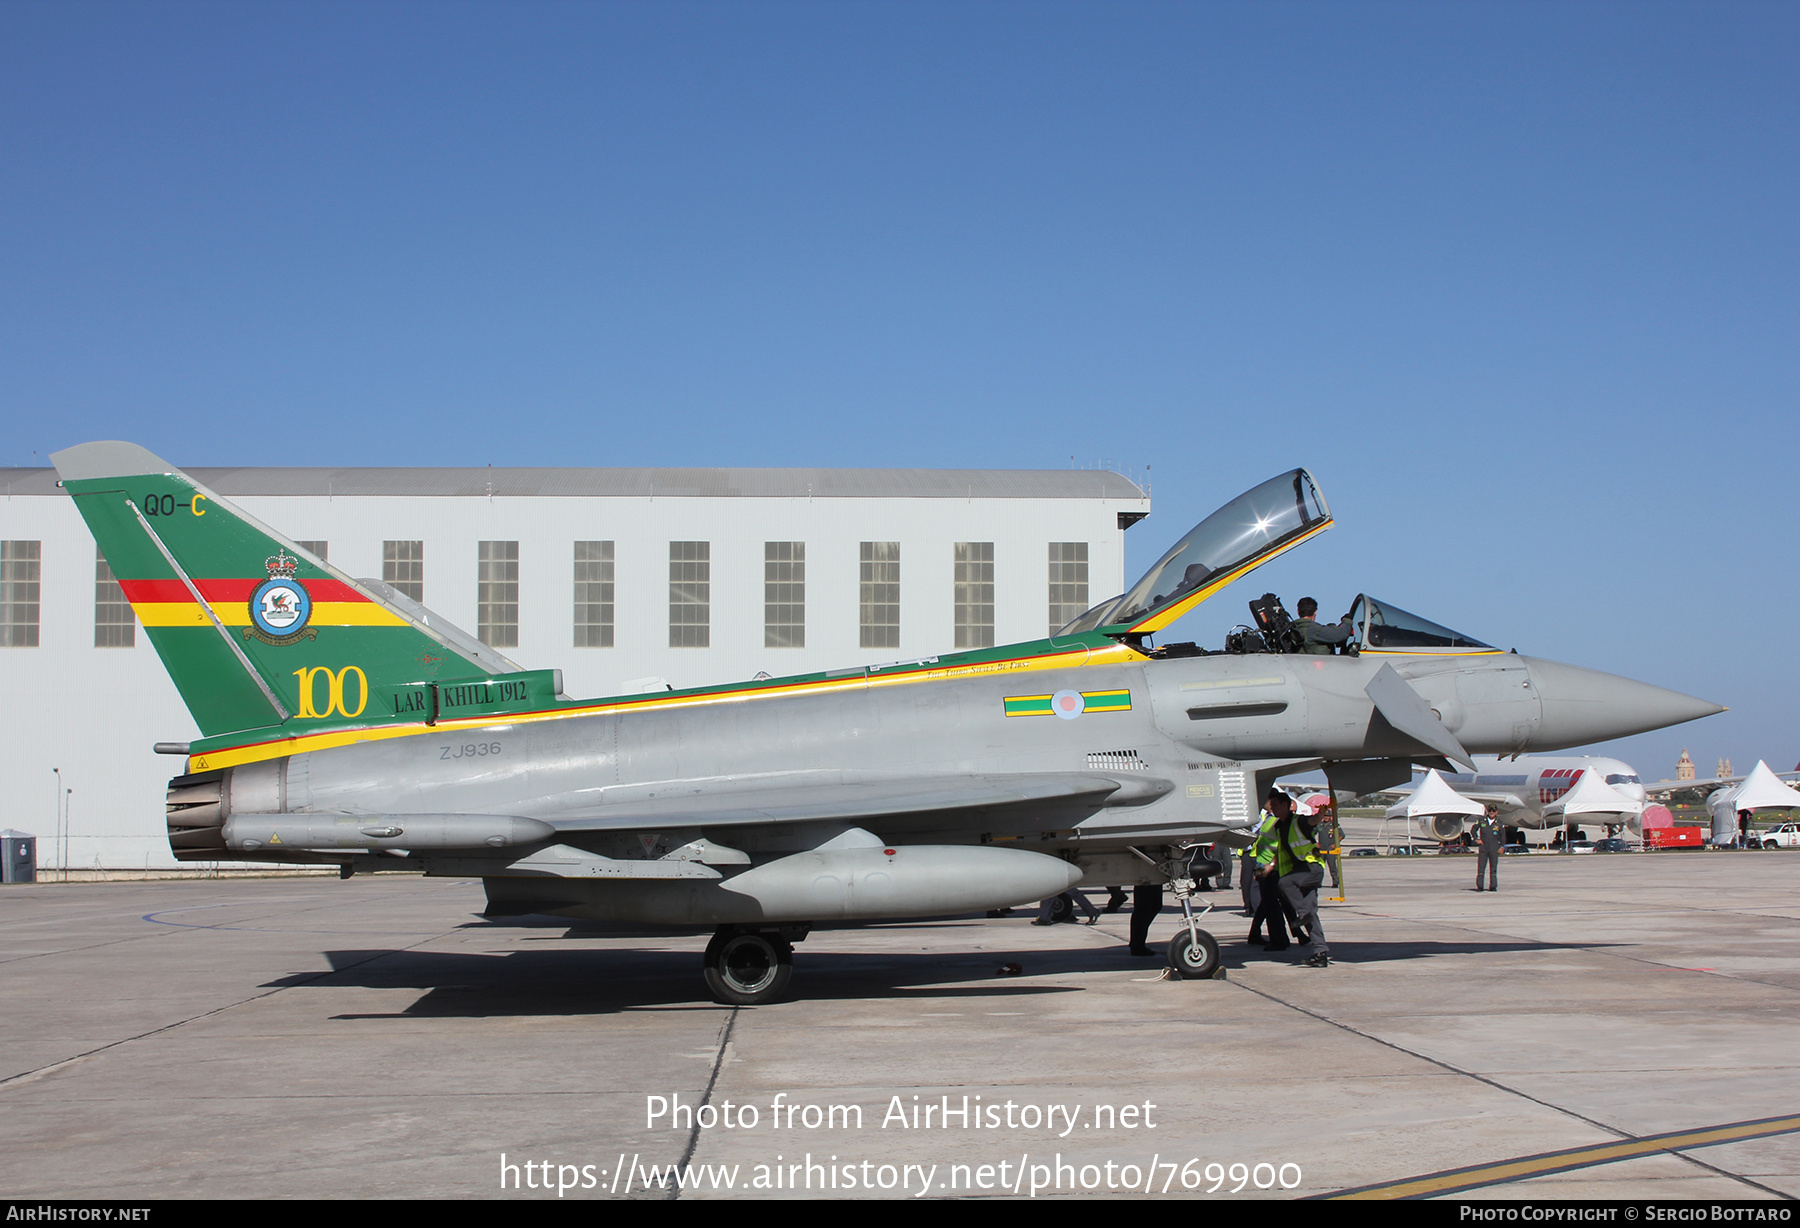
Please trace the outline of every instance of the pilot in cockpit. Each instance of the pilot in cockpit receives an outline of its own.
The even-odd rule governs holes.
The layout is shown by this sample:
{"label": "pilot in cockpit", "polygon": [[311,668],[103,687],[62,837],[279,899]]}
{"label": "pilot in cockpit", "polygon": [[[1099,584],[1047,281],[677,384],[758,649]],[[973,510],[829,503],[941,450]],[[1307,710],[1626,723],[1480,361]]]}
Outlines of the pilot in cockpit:
{"label": "pilot in cockpit", "polygon": [[1351,613],[1346,613],[1338,624],[1330,626],[1320,624],[1316,618],[1319,603],[1311,597],[1303,597],[1296,605],[1297,618],[1293,624],[1293,631],[1298,635],[1301,645],[1299,652],[1327,656],[1338,646],[1350,640],[1354,634]]}

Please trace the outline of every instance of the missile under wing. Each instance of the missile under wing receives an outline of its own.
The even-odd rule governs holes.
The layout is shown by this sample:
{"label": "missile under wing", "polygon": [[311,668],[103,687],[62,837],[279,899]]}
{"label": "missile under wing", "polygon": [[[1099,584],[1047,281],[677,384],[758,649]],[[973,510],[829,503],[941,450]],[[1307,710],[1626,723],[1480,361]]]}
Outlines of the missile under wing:
{"label": "missile under wing", "polygon": [[1218,948],[1186,908],[1202,845],[1254,821],[1257,798],[1278,775],[1323,767],[1336,786],[1365,792],[1407,780],[1413,765],[1568,746],[1698,718],[1718,706],[1636,682],[1463,642],[1435,645],[1366,617],[1359,638],[1332,655],[1154,645],[1152,635],[1268,559],[1331,527],[1331,513],[1309,472],[1298,468],[1254,487],[1193,528],[1134,586],[1045,640],[911,661],[695,689],[576,701],[564,695],[558,670],[522,668],[379,584],[347,576],[135,444],[82,444],[52,458],[201,731],[167,794],[169,840],[178,859],[339,864],[344,874],[396,868],[484,880],[490,916],[541,913],[713,933],[704,962],[707,984],[722,1002],[764,1002],[787,989],[794,944],[821,923],[987,910],[1050,897],[1077,884],[1172,883],[1189,919],[1168,954],[1180,975],[1211,975]]}

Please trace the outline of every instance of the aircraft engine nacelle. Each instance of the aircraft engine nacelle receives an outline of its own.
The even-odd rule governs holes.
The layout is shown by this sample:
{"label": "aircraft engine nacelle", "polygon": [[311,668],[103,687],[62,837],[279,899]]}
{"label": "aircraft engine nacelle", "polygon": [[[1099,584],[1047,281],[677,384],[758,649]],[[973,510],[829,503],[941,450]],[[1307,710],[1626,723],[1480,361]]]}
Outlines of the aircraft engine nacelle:
{"label": "aircraft engine nacelle", "polygon": [[1415,816],[1413,820],[1416,831],[1425,838],[1436,841],[1449,841],[1460,837],[1468,827],[1471,821],[1468,816],[1455,814]]}

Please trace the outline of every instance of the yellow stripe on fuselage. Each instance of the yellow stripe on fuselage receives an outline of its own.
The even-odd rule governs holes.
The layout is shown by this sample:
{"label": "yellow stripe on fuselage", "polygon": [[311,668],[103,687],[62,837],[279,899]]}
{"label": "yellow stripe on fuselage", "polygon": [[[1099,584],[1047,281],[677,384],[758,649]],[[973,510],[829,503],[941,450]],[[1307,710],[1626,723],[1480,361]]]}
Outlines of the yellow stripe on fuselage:
{"label": "yellow stripe on fuselage", "polygon": [[[406,621],[377,604],[369,602],[315,602],[307,626],[405,626]],[[146,627],[210,627],[211,623],[201,605],[190,602],[133,602],[133,609],[140,623]],[[210,607],[224,626],[249,626],[252,622],[247,602],[221,602]]]}
{"label": "yellow stripe on fuselage", "polygon": [[360,742],[440,734],[457,730],[532,723],[614,713],[674,709],[810,694],[821,694],[931,682],[993,674],[1129,664],[1149,659],[1145,655],[1119,643],[1092,651],[1085,647],[1040,656],[851,676],[748,689],[659,697],[616,699],[562,709],[509,714],[490,714],[440,721],[430,727],[421,722],[327,731],[193,755],[189,761],[189,772],[216,770],[283,756],[350,745]]}
{"label": "yellow stripe on fuselage", "polygon": [[1488,655],[1506,655],[1505,651],[1491,648],[1481,649],[1400,649],[1386,650],[1365,648],[1360,650],[1358,655],[1373,656],[1397,656],[1401,655],[1435,657]]}

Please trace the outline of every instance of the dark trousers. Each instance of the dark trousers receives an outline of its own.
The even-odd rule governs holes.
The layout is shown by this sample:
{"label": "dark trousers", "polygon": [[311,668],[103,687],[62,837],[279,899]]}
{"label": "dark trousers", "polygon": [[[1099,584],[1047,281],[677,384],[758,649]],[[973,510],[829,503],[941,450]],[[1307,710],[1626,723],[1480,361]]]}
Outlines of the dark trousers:
{"label": "dark trousers", "polygon": [[1487,889],[1491,891],[1497,891],[1497,864],[1500,851],[1498,847],[1490,848],[1485,845],[1478,846],[1477,857],[1476,888],[1481,890],[1484,867],[1488,878]]}
{"label": "dark trousers", "polygon": [[1283,918],[1291,920],[1291,914],[1273,875],[1257,878],[1260,900],[1251,925],[1251,935],[1260,933],[1266,920],[1268,927],[1269,944],[1279,947],[1289,945],[1288,931]]}
{"label": "dark trousers", "polygon": [[1307,951],[1309,955],[1329,954],[1317,905],[1319,892],[1325,872],[1320,864],[1312,863],[1280,879],[1280,893],[1288,905],[1290,918],[1294,925],[1296,937],[1300,935],[1303,926],[1307,936]]}
{"label": "dark trousers", "polygon": [[1163,908],[1163,884],[1140,884],[1135,887],[1129,928],[1131,949],[1135,952],[1146,947],[1148,934],[1151,924]]}

